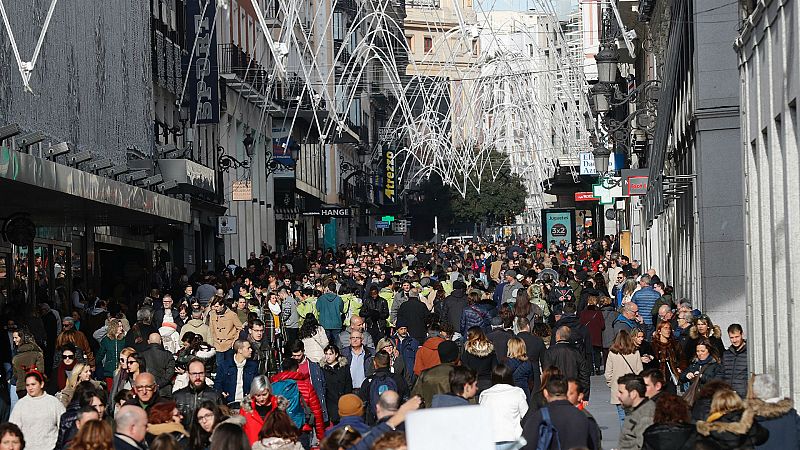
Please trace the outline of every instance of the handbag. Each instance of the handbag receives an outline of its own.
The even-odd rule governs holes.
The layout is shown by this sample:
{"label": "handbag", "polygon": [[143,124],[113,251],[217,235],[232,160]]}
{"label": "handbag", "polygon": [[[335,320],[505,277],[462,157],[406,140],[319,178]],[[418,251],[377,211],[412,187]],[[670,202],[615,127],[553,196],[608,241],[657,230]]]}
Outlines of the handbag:
{"label": "handbag", "polygon": [[693,379],[691,385],[683,395],[683,398],[691,408],[695,402],[700,389],[699,384],[701,378],[706,366],[703,366],[700,371],[699,375]]}

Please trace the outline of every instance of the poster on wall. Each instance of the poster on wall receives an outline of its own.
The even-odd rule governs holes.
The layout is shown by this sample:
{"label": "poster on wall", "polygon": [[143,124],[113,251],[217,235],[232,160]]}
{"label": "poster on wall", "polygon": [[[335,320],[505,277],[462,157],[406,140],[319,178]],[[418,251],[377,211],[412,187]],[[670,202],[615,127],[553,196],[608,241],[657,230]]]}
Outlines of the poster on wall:
{"label": "poster on wall", "polygon": [[191,112],[190,120],[196,125],[214,124],[219,123],[219,91],[217,51],[217,40],[213,26],[216,21],[216,7],[208,0],[185,2],[185,14],[186,50],[194,49],[193,54],[190,50],[183,57],[182,66],[188,70],[186,86],[186,96]]}
{"label": "poster on wall", "polygon": [[543,219],[542,221],[544,229],[543,234],[545,241],[547,247],[553,240],[556,244],[563,240],[568,243],[572,243],[575,233],[575,209],[542,209],[542,215]]}

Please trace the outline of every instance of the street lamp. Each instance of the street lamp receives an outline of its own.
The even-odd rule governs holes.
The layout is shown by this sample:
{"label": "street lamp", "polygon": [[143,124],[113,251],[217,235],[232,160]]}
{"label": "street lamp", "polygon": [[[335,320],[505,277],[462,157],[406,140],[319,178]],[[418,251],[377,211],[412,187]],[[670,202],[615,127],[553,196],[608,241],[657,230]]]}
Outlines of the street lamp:
{"label": "street lamp", "polygon": [[594,151],[594,155],[595,167],[596,171],[601,175],[605,174],[608,170],[610,154],[611,154],[610,150],[603,146],[598,146]]}
{"label": "street lamp", "polygon": [[296,144],[290,145],[289,138],[287,138],[281,145],[284,147],[288,147],[292,163],[286,163],[275,158],[273,152],[267,150],[265,153],[266,160],[265,161],[266,174],[268,176],[274,173],[278,170],[295,170],[297,162],[299,158],[300,146]]}
{"label": "street lamp", "polygon": [[608,44],[604,44],[595,56],[598,73],[598,82],[608,84],[612,83],[616,80],[617,66],[619,59],[618,51],[615,46]]}
{"label": "street lamp", "polygon": [[244,139],[243,138],[243,143],[245,150],[248,159],[252,159],[254,152],[254,140],[252,134],[253,133],[248,133]]}
{"label": "street lamp", "polygon": [[596,113],[608,113],[611,109],[610,101],[609,97],[612,91],[608,84],[601,83],[597,83],[589,90],[594,103]]}

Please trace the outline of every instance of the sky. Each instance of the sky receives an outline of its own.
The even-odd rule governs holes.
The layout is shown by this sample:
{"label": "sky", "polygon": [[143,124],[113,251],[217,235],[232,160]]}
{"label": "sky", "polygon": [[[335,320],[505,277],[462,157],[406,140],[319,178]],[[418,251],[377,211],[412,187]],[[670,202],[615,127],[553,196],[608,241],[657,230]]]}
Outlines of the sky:
{"label": "sky", "polygon": [[[533,5],[537,2],[529,0],[478,0],[478,4],[479,2],[485,10],[491,9],[496,10],[515,10],[522,11],[527,10],[530,6],[528,5]],[[578,4],[578,0],[551,0],[559,16],[563,18],[566,15]]]}

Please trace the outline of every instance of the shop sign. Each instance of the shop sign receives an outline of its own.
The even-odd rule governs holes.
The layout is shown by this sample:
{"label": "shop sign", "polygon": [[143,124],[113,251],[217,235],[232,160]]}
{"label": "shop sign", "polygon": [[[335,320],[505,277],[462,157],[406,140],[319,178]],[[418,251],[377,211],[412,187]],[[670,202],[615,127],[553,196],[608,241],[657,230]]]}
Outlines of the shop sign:
{"label": "shop sign", "polygon": [[237,216],[218,216],[218,235],[230,235],[238,233],[237,220]]}
{"label": "shop sign", "polygon": [[377,229],[388,229],[390,226],[390,222],[376,220],[375,225]]}
{"label": "shop sign", "polygon": [[201,0],[185,2],[185,24],[186,48],[195,50],[187,52],[183,59],[182,65],[188,69],[188,77],[186,85],[186,91],[191,113],[190,119],[195,125],[214,124],[219,123],[219,93],[217,47],[217,40],[213,25],[216,21],[216,8],[212,0]]}
{"label": "shop sign", "polygon": [[590,152],[580,152],[579,155],[580,167],[579,171],[580,175],[596,175],[597,173],[595,165],[594,155]]}
{"label": "shop sign", "polygon": [[384,153],[385,173],[384,195],[387,202],[394,203],[396,190],[395,187],[396,182],[395,159],[395,152],[388,147],[386,144],[383,149]]}
{"label": "shop sign", "polygon": [[234,180],[232,183],[232,201],[252,201],[252,184],[250,180]]}
{"label": "shop sign", "polygon": [[599,201],[600,199],[594,196],[592,192],[577,192],[574,194],[575,200],[576,202],[595,201]]}
{"label": "shop sign", "polygon": [[314,211],[308,211],[301,213],[305,216],[316,216],[338,218],[352,218],[352,211],[350,208],[332,207],[322,207],[318,210]]}
{"label": "shop sign", "polygon": [[649,185],[649,169],[623,169],[621,173],[623,181],[623,196],[646,196]]}
{"label": "shop sign", "polygon": [[575,210],[571,209],[545,209],[541,211],[543,215],[544,233],[547,246],[552,241],[559,242],[563,240],[570,244],[573,238],[575,226]]}

